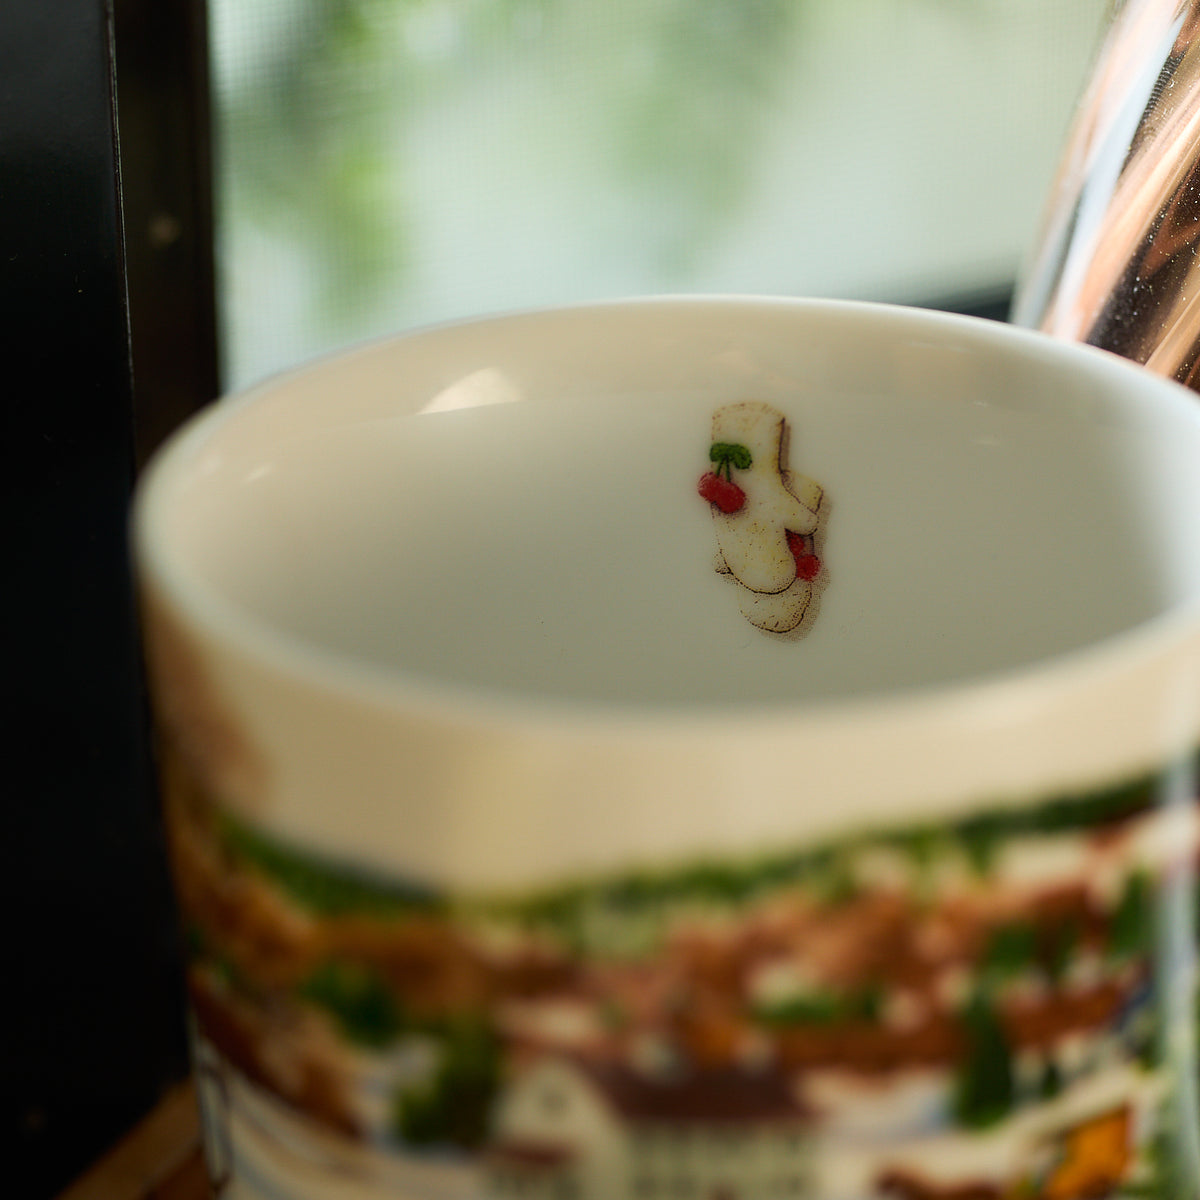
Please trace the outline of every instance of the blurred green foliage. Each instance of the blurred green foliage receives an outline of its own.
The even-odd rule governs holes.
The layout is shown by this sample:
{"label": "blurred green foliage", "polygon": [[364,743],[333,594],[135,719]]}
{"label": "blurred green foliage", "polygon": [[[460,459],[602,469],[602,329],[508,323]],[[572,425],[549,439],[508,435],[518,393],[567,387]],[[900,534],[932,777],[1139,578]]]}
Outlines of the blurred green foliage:
{"label": "blurred green foliage", "polygon": [[373,1049],[382,1049],[394,1042],[405,1029],[398,997],[378,973],[366,965],[345,961],[330,961],[320,965],[299,988],[299,994],[332,1015],[346,1038],[355,1044]]}
{"label": "blurred green foliage", "polygon": [[954,1102],[954,1111],[959,1123],[968,1128],[985,1128],[1003,1119],[1013,1108],[1016,1097],[1012,1052],[1002,1023],[992,1001],[984,990],[979,990],[960,1016],[966,1039],[966,1053],[957,1075]]}
{"label": "blurred green foliage", "polygon": [[419,912],[436,912],[444,908],[445,901],[428,888],[383,879],[366,871],[335,862],[306,850],[293,847],[255,829],[227,813],[221,813],[221,840],[228,851],[279,886],[289,897],[317,917],[347,914],[393,917]]}
{"label": "blurred green foliage", "polygon": [[402,1089],[393,1099],[393,1122],[395,1131],[400,1140],[411,1146],[477,1149],[486,1138],[489,1113],[500,1084],[501,1050],[499,1040],[482,1019],[465,1016],[448,1023],[439,1031],[440,1059],[432,1077],[424,1087]]}
{"label": "blurred green foliage", "polygon": [[[275,240],[304,245],[312,297],[326,323],[350,325],[411,270],[422,252],[408,212],[413,129],[440,105],[470,96],[478,106],[475,185],[485,197],[496,162],[527,161],[531,189],[542,171],[568,168],[561,155],[544,156],[534,148],[552,126],[558,138],[572,138],[592,168],[580,176],[642,199],[648,220],[630,233],[665,267],[683,272],[715,225],[738,201],[762,127],[771,114],[773,88],[804,0],[643,0],[632,14],[557,0],[213,0],[214,28],[228,35],[228,47],[218,46],[215,86],[218,172],[228,189],[224,225],[247,222]],[[527,114],[526,135],[493,119],[507,110],[525,113],[531,86],[541,100]],[[579,220],[586,230],[588,207],[605,199],[580,188]],[[498,155],[496,137],[509,143]]]}

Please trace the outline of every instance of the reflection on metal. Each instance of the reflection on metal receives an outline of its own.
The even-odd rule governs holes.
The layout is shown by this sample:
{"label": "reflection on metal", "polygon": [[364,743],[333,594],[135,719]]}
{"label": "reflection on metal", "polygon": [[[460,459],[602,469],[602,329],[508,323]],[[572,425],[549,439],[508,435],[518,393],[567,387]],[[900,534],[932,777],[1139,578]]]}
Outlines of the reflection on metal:
{"label": "reflection on metal", "polygon": [[1013,321],[1059,336],[1106,348],[1200,391],[1200,0],[1126,0],[1115,16],[1076,115],[1035,257],[1013,307]]}

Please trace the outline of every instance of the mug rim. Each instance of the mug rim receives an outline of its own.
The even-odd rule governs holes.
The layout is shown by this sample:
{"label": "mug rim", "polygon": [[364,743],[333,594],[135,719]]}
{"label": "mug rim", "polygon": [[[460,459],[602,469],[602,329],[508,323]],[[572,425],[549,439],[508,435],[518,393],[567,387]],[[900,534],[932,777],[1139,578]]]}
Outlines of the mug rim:
{"label": "mug rim", "polygon": [[223,597],[171,544],[164,528],[166,493],[174,480],[238,414],[310,373],[344,366],[396,344],[483,327],[637,308],[826,311],[850,318],[908,321],[927,330],[954,328],[990,344],[1016,343],[1035,357],[1074,358],[1108,374],[1122,375],[1200,427],[1196,397],[1182,386],[1104,350],[988,319],[886,302],[739,294],[642,295],[566,305],[549,305],[451,319],[388,334],[316,356],[222,396],[188,418],[152,456],[136,483],[130,516],[135,565],[144,602],[183,615],[186,623],[271,673],[318,692],[357,697],[378,708],[478,727],[598,734],[604,731],[639,741],[670,732],[737,731],[890,723],[899,717],[937,720],[937,714],[1003,713],[1039,694],[1088,688],[1090,683],[1167,659],[1190,644],[1200,649],[1200,593],[1168,604],[1161,611],[1105,637],[1025,663],[952,680],[826,699],[747,700],[724,706],[587,698],[449,681],[399,667],[379,667],[286,632]]}

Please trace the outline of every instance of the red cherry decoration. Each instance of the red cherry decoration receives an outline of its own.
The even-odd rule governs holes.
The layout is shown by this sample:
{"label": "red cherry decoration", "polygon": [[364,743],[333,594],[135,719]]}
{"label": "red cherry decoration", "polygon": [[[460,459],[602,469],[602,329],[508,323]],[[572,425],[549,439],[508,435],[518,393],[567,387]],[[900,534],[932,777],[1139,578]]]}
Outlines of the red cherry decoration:
{"label": "red cherry decoration", "polygon": [[820,572],[822,564],[820,558],[809,549],[809,539],[802,535],[793,531],[786,531],[787,543],[795,561],[797,578],[810,583]]}
{"label": "red cherry decoration", "polygon": [[804,581],[811,582],[820,572],[822,564],[820,558],[814,554],[801,555],[797,560],[797,577]]}
{"label": "red cherry decoration", "polygon": [[729,515],[740,510],[745,504],[745,492],[741,487],[713,472],[708,472],[700,478],[697,489],[700,496],[717,507],[722,513]]}

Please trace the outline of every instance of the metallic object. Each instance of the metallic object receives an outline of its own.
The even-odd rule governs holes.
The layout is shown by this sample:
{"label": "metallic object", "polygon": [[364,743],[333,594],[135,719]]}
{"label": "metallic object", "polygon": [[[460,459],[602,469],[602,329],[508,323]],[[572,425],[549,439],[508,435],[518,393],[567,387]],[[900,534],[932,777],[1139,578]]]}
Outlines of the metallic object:
{"label": "metallic object", "polygon": [[1030,268],[1018,291],[1011,315],[1015,323],[1105,348],[1200,391],[1200,0],[1125,0],[1115,11],[1075,117]]}

